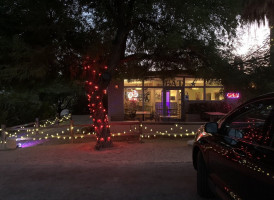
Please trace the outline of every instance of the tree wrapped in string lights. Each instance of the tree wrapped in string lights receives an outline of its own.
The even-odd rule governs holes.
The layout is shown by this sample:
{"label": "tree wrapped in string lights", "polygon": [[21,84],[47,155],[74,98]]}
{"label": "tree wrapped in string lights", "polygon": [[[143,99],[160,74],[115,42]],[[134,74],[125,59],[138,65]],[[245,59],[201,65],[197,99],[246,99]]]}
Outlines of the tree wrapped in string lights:
{"label": "tree wrapped in string lights", "polygon": [[[85,8],[87,23],[91,25],[90,31],[92,35],[88,40],[93,44],[87,48],[89,55],[96,55],[102,58],[94,60],[87,58],[85,66],[85,71],[87,74],[87,89],[91,114],[94,121],[93,125],[98,138],[96,148],[105,147],[111,145],[111,140],[108,122],[105,110],[102,103],[102,96],[105,95],[107,86],[110,80],[110,76],[120,78],[125,75],[128,79],[132,75],[138,75],[141,79],[149,72],[151,67],[160,72],[165,76],[171,76],[187,69],[194,73],[200,70],[202,75],[208,79],[212,78],[207,75],[212,74],[215,70],[220,68],[220,64],[224,63],[219,50],[220,44],[224,44],[220,37],[215,37],[219,30],[224,33],[232,33],[239,21],[235,18],[239,13],[240,8],[238,0],[200,0],[198,7],[196,1],[143,1],[130,0],[126,1],[114,0],[109,1],[86,1],[80,2],[81,7]],[[180,12],[187,7],[189,12]],[[219,61],[211,62],[211,59]],[[202,17],[198,14],[202,12]],[[214,9],[211,7],[214,3]],[[137,71],[142,73],[134,73]],[[183,23],[176,23],[179,21]],[[191,29],[189,22],[191,22]]]}
{"label": "tree wrapped in string lights", "polygon": [[109,83],[110,79],[110,74],[108,71],[108,67],[95,60],[91,60],[88,56],[84,63],[84,75],[87,79],[85,85],[89,104],[88,105],[93,123],[92,125],[96,134],[97,140],[95,147],[98,150],[102,148],[112,146],[112,143],[109,123],[106,110],[102,102],[103,98],[107,93],[106,89]]}

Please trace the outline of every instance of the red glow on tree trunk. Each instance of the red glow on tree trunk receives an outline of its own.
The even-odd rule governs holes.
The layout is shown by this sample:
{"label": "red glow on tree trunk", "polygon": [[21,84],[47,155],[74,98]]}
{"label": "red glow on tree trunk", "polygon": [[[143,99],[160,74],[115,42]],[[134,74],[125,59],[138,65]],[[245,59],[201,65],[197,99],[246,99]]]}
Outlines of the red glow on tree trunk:
{"label": "red glow on tree trunk", "polygon": [[107,85],[106,80],[102,79],[102,74],[106,72],[108,68],[104,65],[98,63],[94,60],[87,59],[84,64],[84,74],[87,79],[86,84],[87,97],[89,102],[88,106],[91,114],[91,118],[93,118],[93,127],[97,137],[97,140],[95,148],[98,150],[101,148],[108,147],[112,146],[112,143],[108,120],[106,110],[103,105],[102,101],[105,94],[107,94],[106,89]]}

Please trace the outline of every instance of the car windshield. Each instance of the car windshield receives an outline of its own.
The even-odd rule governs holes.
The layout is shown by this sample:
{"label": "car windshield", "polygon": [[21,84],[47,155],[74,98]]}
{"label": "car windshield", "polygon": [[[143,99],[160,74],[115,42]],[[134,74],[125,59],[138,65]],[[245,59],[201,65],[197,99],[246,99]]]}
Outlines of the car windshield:
{"label": "car windshield", "polygon": [[224,134],[230,137],[235,138],[248,140],[254,142],[261,144],[268,144],[270,141],[270,139],[273,134],[270,130],[270,126],[272,122],[274,113],[274,107],[273,102],[265,103],[253,104],[246,106],[240,109],[228,120],[224,124]]}

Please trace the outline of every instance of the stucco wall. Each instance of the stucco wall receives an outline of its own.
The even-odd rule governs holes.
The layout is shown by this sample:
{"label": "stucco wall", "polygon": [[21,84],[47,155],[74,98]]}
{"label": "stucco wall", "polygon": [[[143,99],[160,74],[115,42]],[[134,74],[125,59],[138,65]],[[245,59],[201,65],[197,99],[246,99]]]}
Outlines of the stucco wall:
{"label": "stucco wall", "polygon": [[[124,120],[124,102],[123,98],[124,86],[123,82],[118,82],[120,83],[115,82],[111,82],[109,86],[108,87],[108,112],[109,120],[112,121],[117,121]],[[115,88],[115,85],[118,85],[118,88]]]}

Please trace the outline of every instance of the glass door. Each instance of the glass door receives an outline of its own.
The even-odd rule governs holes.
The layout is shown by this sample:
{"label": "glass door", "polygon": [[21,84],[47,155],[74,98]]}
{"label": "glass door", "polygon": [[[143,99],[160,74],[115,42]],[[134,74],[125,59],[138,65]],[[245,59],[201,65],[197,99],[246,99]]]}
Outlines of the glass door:
{"label": "glass door", "polygon": [[181,94],[181,90],[165,90],[164,99],[163,103],[165,106],[163,109],[163,117],[169,119],[181,119],[181,101],[182,103]]}

